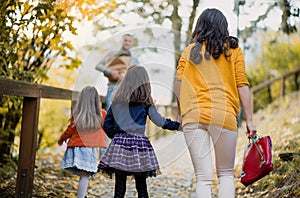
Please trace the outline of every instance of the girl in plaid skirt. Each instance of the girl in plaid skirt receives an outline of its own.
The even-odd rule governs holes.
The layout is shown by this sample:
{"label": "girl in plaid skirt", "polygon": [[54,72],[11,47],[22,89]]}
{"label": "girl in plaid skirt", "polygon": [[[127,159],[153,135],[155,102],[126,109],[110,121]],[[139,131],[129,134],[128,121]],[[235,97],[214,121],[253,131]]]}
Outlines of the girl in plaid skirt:
{"label": "girl in plaid skirt", "polygon": [[146,120],[148,116],[152,122],[163,129],[178,130],[180,126],[180,123],[163,117],[158,113],[151,96],[151,88],[148,74],[144,67],[138,66],[131,66],[127,71],[116,92],[113,98],[111,107],[109,109],[103,125],[104,130],[112,140],[101,160],[98,166],[99,170],[104,173],[115,176],[115,187],[114,198],[120,198],[125,196],[126,188],[126,180],[128,175],[133,175],[134,177],[139,198],[147,198],[148,197],[146,178],[149,177],[156,176],[159,172],[159,165],[153,148],[149,140],[145,135],[145,130]]}

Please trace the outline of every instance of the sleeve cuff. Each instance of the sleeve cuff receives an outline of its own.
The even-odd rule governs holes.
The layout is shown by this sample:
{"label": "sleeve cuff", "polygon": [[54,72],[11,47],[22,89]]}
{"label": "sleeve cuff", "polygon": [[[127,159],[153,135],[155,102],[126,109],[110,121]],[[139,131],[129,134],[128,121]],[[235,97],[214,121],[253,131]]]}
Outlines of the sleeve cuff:
{"label": "sleeve cuff", "polygon": [[165,129],[174,130],[178,130],[180,127],[180,123],[175,121],[171,121],[170,119],[166,119],[165,123],[162,128]]}
{"label": "sleeve cuff", "polygon": [[249,83],[247,82],[243,82],[245,83],[241,83],[237,84],[238,89],[240,87],[246,86],[249,86]]}
{"label": "sleeve cuff", "polygon": [[110,69],[107,69],[103,70],[104,75],[106,75],[106,76],[111,74],[111,70]]}

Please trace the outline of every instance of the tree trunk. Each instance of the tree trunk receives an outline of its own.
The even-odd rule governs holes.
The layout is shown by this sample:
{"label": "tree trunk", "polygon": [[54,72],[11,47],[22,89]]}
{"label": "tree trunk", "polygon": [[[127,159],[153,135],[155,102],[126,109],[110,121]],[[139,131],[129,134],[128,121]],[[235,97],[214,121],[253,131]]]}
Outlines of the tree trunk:
{"label": "tree trunk", "polygon": [[171,17],[170,15],[170,19],[172,22],[172,29],[174,33],[174,41],[175,59],[175,66],[178,61],[180,57],[181,51],[181,34],[182,24],[182,20],[178,13],[178,11],[180,4],[178,0],[172,0],[171,3],[173,7],[173,11]]}
{"label": "tree trunk", "polygon": [[191,14],[189,18],[189,24],[188,28],[186,32],[186,40],[185,44],[188,45],[190,43],[191,35],[193,30],[193,26],[195,19],[197,9],[200,2],[200,0],[193,0],[193,3],[192,10]]}

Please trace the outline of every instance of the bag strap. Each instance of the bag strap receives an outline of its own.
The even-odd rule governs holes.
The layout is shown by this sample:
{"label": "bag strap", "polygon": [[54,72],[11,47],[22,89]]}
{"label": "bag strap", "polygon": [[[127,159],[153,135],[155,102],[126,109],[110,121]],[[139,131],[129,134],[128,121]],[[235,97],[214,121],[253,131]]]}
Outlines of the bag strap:
{"label": "bag strap", "polygon": [[[257,144],[257,139],[258,141],[261,137],[262,139],[262,136],[256,135],[254,138],[250,138],[249,140],[249,146],[252,144],[254,145],[259,154],[261,158],[261,162],[262,161],[260,165],[260,168],[266,161],[263,154],[262,153],[261,149],[259,148]],[[252,140],[252,142],[251,144],[250,139]]]}

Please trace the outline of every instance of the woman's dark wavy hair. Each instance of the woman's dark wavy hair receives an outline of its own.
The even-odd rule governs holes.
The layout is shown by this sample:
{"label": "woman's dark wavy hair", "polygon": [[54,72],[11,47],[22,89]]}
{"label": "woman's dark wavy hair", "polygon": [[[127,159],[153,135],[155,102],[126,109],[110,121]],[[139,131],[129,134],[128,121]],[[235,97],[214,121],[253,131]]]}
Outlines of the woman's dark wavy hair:
{"label": "woman's dark wavy hair", "polygon": [[228,24],[226,18],[220,10],[212,8],[214,9],[208,9],[204,10],[202,14],[199,17],[194,31],[192,34],[192,38],[191,43],[196,43],[192,49],[190,58],[194,63],[199,64],[202,59],[200,52],[203,44],[207,45],[206,46],[206,51],[204,57],[209,61],[210,55],[215,59],[219,58],[222,53],[226,58],[230,57],[229,48],[233,48],[233,49],[238,47],[238,39],[229,35],[228,28]]}

